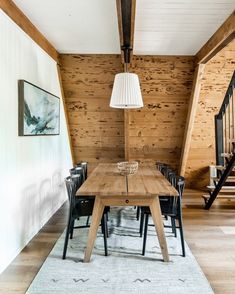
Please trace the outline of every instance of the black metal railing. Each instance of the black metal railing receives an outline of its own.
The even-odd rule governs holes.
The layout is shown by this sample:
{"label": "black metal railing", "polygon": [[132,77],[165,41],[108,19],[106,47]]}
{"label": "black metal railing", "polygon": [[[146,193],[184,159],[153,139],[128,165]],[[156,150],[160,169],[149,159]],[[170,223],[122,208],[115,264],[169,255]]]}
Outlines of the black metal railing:
{"label": "black metal railing", "polygon": [[223,166],[227,164],[227,159],[230,155],[232,156],[234,152],[235,134],[235,127],[234,102],[235,74],[235,70],[226,93],[222,104],[218,114],[215,117],[215,132],[216,154],[216,164],[219,165],[223,165]]}
{"label": "black metal railing", "polygon": [[210,193],[210,197],[206,202],[205,209],[209,209],[213,203],[226,181],[228,177],[231,173],[235,165],[235,110],[234,102],[235,76],[235,70],[229,85],[219,112],[215,117],[215,134],[216,156],[216,164],[220,166],[224,167],[224,169],[217,169],[217,178],[219,179],[215,186],[214,190]]}

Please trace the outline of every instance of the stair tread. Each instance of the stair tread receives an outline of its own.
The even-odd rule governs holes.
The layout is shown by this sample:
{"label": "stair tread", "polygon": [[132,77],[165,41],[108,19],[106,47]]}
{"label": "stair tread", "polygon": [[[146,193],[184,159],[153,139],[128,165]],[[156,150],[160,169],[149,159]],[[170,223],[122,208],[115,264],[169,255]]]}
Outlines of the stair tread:
{"label": "stair tread", "polygon": [[[226,190],[226,191],[230,190],[235,192],[235,186],[224,186],[220,189],[222,190]],[[210,190],[214,190],[215,188],[215,186],[208,186],[206,187]]]}
{"label": "stair tread", "polygon": [[223,166],[214,166],[216,169],[221,170],[225,170],[225,167]]}
{"label": "stair tread", "polygon": [[221,153],[221,157],[229,158],[233,156],[233,154],[231,153]]}
{"label": "stair tread", "polygon": [[[226,180],[226,182],[235,182],[235,176],[229,176]],[[215,181],[219,181],[220,178],[214,177],[210,178]]]}
{"label": "stair tread", "polygon": [[[216,169],[221,170],[225,170],[226,168],[227,167],[223,166],[217,165],[219,166],[214,166]],[[234,166],[233,171],[235,171],[235,167]]]}
{"label": "stair tread", "polygon": [[[235,199],[235,194],[233,195],[225,195],[227,194],[224,195],[218,194],[216,198],[217,199]],[[210,195],[209,194],[205,194],[201,196],[203,197],[203,198],[208,200],[210,197]]]}

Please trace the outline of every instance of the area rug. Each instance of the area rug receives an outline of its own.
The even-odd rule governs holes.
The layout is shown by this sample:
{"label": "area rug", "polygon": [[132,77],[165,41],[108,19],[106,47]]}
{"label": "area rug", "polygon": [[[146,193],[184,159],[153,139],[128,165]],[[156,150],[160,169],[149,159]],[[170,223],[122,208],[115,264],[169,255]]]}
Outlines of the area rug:
{"label": "area rug", "polygon": [[[64,232],[59,239],[26,293],[31,294],[53,293],[104,294],[135,293],[142,294],[166,294],[170,293],[191,294],[195,293],[208,294],[213,292],[207,280],[191,252],[186,243],[186,257],[181,257],[181,245],[179,237],[175,238],[170,230],[166,231],[167,241],[170,258],[170,262],[163,262],[159,246],[154,227],[149,227],[145,256],[141,256],[142,242],[142,238],[139,237],[139,221],[136,220],[136,210],[132,207],[125,208],[112,208],[108,220],[109,231],[108,246],[109,256],[104,257],[103,237],[99,231],[93,252],[90,263],[82,263],[87,238],[88,228],[75,230],[74,237],[69,243],[66,260],[61,259],[64,241]],[[86,221],[80,219],[79,222]]]}

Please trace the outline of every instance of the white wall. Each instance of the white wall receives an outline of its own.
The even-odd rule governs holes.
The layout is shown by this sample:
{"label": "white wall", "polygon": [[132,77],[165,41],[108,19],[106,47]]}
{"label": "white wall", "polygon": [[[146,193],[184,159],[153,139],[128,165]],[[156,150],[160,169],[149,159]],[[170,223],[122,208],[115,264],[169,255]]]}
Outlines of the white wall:
{"label": "white wall", "polygon": [[63,180],[72,164],[63,106],[61,99],[61,123],[59,136],[18,137],[18,79],[24,79],[60,97],[61,95],[57,71],[56,62],[50,57],[33,41],[10,19],[0,9],[0,273],[6,267],[60,206],[67,198],[64,186]]}

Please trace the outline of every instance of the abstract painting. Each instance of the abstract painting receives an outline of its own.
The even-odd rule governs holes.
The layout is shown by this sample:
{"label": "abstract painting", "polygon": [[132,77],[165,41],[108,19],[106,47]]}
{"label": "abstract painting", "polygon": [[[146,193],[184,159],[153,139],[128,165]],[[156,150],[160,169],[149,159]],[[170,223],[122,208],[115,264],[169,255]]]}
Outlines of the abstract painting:
{"label": "abstract painting", "polygon": [[56,96],[28,82],[24,80],[19,80],[18,84],[19,94],[19,125],[18,123],[19,136],[51,135],[59,135],[60,125],[60,99]]}

